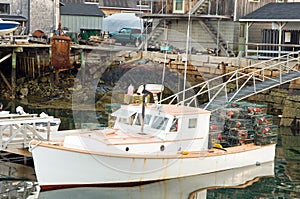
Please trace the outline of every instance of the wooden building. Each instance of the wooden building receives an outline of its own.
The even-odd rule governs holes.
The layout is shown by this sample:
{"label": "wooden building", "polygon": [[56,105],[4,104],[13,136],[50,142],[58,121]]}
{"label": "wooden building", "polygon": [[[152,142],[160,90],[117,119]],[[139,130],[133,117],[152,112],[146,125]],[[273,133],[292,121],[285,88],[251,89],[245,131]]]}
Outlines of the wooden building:
{"label": "wooden building", "polygon": [[24,1],[8,0],[0,0],[0,18],[21,22],[23,29],[23,34],[29,34],[37,30],[41,30],[46,33],[50,32],[55,25],[55,3],[60,1],[58,0],[28,0]]}
{"label": "wooden building", "polygon": [[245,49],[246,56],[253,56],[259,58],[265,58],[276,57],[281,55],[286,54],[292,51],[296,51],[300,50],[300,16],[299,12],[300,6],[300,2],[286,2],[284,3],[270,3],[243,17],[239,21],[243,23],[244,27]]}
{"label": "wooden building", "polygon": [[94,4],[98,6],[103,12],[105,16],[109,16],[116,13],[132,12],[134,13],[139,12],[150,13],[151,11],[151,6],[153,1],[145,0],[63,0],[60,2],[67,3],[77,3]]}
{"label": "wooden building", "polygon": [[[243,45],[239,45],[240,43],[244,43],[244,37],[239,34],[243,32],[243,25],[241,31],[239,20],[242,17],[271,2],[275,2],[279,3],[279,0],[201,0],[167,0],[154,2],[153,9],[151,14],[142,16],[144,18],[151,19],[155,19],[153,30],[157,29],[168,29],[168,31],[162,31],[161,37],[157,36],[149,38],[149,45],[155,45],[152,43],[163,43],[167,40],[170,41],[170,35],[177,35],[183,35],[186,31],[186,23],[190,13],[192,18],[190,36],[192,40],[191,48],[196,49],[196,52],[200,52],[206,49],[216,49],[226,56],[237,56],[240,50],[244,50]],[[178,39],[170,42],[178,48],[183,48],[184,43],[177,40],[183,40],[183,36],[182,39]],[[174,33],[167,34],[171,29]],[[152,35],[158,35],[156,33]]]}

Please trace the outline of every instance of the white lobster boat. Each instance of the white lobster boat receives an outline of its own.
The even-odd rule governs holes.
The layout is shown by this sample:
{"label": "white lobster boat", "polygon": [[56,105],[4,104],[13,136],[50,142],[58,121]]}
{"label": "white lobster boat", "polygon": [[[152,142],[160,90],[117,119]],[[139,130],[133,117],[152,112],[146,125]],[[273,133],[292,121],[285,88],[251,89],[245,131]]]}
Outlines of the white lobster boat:
{"label": "white lobster boat", "polygon": [[[162,104],[156,103],[152,104],[134,104],[124,105],[112,114],[116,119],[114,126],[103,130],[95,130],[66,136],[63,141],[41,141],[33,140],[30,144],[30,149],[32,153],[37,177],[41,190],[46,190],[66,187],[87,186],[120,186],[133,185],[215,172],[274,161],[275,155],[275,143],[260,145],[249,143],[227,148],[209,148],[210,111],[184,105]],[[144,89],[156,94],[164,88],[160,85],[146,85]]]}

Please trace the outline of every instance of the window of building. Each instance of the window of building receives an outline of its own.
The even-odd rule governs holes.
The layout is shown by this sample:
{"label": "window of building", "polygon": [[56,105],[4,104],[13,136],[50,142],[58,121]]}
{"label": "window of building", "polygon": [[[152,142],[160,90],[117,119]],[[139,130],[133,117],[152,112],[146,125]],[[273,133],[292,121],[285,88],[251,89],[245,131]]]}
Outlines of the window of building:
{"label": "window of building", "polygon": [[99,1],[100,0],[85,0],[85,3],[97,3],[98,5]]}
{"label": "window of building", "polygon": [[150,1],[148,0],[137,0],[137,6],[149,6]]}
{"label": "window of building", "polygon": [[10,14],[10,4],[0,3],[0,14]]}
{"label": "window of building", "polygon": [[184,9],[185,1],[183,0],[174,0],[173,3],[173,13],[184,13]]}

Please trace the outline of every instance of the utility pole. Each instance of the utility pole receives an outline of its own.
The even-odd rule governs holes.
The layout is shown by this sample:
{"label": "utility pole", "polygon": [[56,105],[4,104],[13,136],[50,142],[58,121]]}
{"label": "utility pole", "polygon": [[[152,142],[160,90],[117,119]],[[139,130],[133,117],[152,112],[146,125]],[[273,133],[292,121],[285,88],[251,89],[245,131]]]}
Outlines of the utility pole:
{"label": "utility pole", "polygon": [[54,30],[57,30],[58,28],[58,26],[60,22],[60,0],[54,0]]}

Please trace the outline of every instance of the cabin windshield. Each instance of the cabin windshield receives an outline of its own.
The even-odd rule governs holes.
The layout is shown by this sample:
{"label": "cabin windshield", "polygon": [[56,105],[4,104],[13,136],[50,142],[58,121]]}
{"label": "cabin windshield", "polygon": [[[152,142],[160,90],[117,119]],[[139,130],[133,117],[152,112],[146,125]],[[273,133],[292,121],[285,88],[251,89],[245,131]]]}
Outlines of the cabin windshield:
{"label": "cabin windshield", "polygon": [[135,117],[136,115],[136,113],[133,114],[129,117],[119,117],[119,120],[118,120],[120,123],[132,125]]}
{"label": "cabin windshield", "polygon": [[[142,123],[142,114],[140,113],[138,113],[134,124],[137,125],[139,125],[139,127]],[[149,125],[151,119],[151,115],[149,114],[145,114],[144,121],[144,125]]]}
{"label": "cabin windshield", "polygon": [[162,130],[165,130],[168,122],[170,120],[167,117],[155,116],[153,121],[151,125],[151,128]]}

